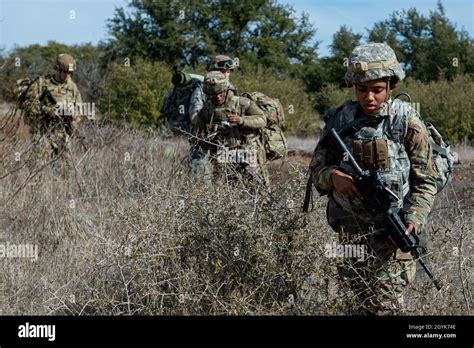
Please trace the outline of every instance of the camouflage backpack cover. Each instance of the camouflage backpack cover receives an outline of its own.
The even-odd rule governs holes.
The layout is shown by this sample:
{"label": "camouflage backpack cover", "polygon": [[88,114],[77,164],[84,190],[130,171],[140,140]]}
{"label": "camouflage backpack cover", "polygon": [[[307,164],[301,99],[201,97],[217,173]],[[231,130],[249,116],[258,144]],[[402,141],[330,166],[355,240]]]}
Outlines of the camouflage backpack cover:
{"label": "camouflage backpack cover", "polygon": [[[442,191],[448,183],[451,174],[454,168],[454,164],[457,158],[457,153],[452,151],[449,143],[444,140],[442,136],[432,123],[422,120],[421,116],[417,113],[417,117],[423,121],[428,131],[430,144],[432,151],[432,157],[434,168],[437,174],[436,177],[436,184],[438,193]],[[394,97],[394,100],[402,96],[406,96],[411,105],[411,97],[406,93],[400,93]]]}
{"label": "camouflage backpack cover", "polygon": [[39,80],[41,86],[41,77],[37,77],[32,79],[30,78],[26,78],[20,79],[16,81],[16,86],[14,92],[18,105],[21,108],[26,100],[26,98],[28,91],[30,87],[35,81]]}
{"label": "camouflage backpack cover", "polygon": [[442,191],[445,187],[449,181],[450,176],[454,168],[454,164],[457,157],[457,153],[452,151],[449,143],[444,140],[439,132],[431,123],[424,121],[426,127],[429,133],[430,143],[432,150],[433,158],[433,162],[435,169],[437,173],[436,179],[437,189],[438,193]]}
{"label": "camouflage backpack cover", "polygon": [[260,92],[255,92],[251,93],[244,93],[243,96],[248,98],[255,102],[260,109],[262,110],[267,118],[267,126],[261,130],[260,135],[265,149],[267,160],[273,160],[285,157],[287,156],[287,142],[283,132],[285,122],[283,106],[279,100],[275,98],[271,98]]}

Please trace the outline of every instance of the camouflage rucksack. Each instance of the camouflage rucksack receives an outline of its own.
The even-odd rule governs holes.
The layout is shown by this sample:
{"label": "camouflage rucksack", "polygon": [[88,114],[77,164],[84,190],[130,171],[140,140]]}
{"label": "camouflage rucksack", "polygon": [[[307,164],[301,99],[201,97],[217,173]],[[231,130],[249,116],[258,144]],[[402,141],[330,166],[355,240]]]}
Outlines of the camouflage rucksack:
{"label": "camouflage rucksack", "polygon": [[166,115],[170,129],[174,130],[181,129],[186,131],[190,130],[191,123],[189,115],[190,102],[193,91],[203,83],[197,79],[192,79],[188,86],[180,88],[176,88],[168,94],[165,100],[162,111]]}
{"label": "camouflage rucksack", "polygon": [[426,127],[429,133],[430,143],[432,150],[434,167],[437,173],[436,179],[437,191],[438,193],[443,190],[449,181],[450,176],[454,168],[454,163],[457,157],[457,153],[452,151],[449,143],[445,142],[439,132],[431,123],[424,121]]}
{"label": "camouflage rucksack", "polygon": [[260,92],[255,92],[251,93],[246,93],[242,95],[248,98],[255,102],[260,109],[264,112],[267,119],[267,126],[261,130],[260,134],[262,142],[264,146],[268,160],[273,160],[286,157],[287,153],[287,142],[283,132],[283,129],[285,125],[284,113],[282,103],[277,99],[271,98]]}
{"label": "camouflage rucksack", "polygon": [[17,80],[15,89],[14,94],[17,99],[18,105],[21,108],[26,99],[27,94],[30,87],[36,80],[40,79],[40,77],[38,77],[33,79],[29,78],[25,78]]}
{"label": "camouflage rucksack", "polygon": [[[437,193],[441,192],[445,187],[449,181],[450,176],[454,168],[454,163],[457,158],[457,153],[452,151],[449,143],[445,141],[437,129],[429,122],[422,120],[420,115],[417,114],[418,118],[424,123],[428,131],[430,144],[432,151],[432,160],[437,174],[436,179]],[[402,92],[395,96],[394,100],[403,96],[407,97],[409,103],[411,104],[411,96]]]}

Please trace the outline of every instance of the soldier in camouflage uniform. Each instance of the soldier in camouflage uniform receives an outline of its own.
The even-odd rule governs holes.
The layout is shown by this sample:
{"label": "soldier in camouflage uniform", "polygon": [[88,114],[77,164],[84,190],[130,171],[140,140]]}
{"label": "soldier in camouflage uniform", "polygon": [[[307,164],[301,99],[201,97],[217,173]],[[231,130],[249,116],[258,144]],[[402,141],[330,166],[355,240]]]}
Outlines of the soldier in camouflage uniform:
{"label": "soldier in camouflage uniform", "polygon": [[[26,92],[25,99],[21,106],[25,116],[25,122],[29,125],[34,138],[34,143],[42,145],[51,151],[51,155],[56,155],[69,145],[69,138],[77,132],[78,125],[84,121],[83,117],[75,114],[76,107],[82,104],[82,97],[76,85],[72,80],[71,76],[76,69],[76,63],[74,58],[68,54],[60,54],[56,61],[54,74],[37,77],[28,88]],[[48,92],[53,98],[47,97]]]}
{"label": "soldier in camouflage uniform", "polygon": [[[323,137],[333,128],[340,132],[347,128],[348,124],[360,121],[359,126],[345,133],[343,140],[363,169],[380,170],[398,196],[400,211],[408,227],[406,233],[422,234],[437,191],[428,132],[417,111],[408,103],[391,99],[391,92],[405,75],[392,49],[384,43],[371,43],[356,47],[350,55],[348,68],[345,78],[349,86],[354,86],[357,101],[349,100],[337,108],[328,110],[324,117],[326,124],[322,132]],[[355,313],[374,314],[397,314],[404,308],[403,289],[414,280],[416,265],[410,254],[403,253],[387,238],[380,220],[372,218],[363,207],[360,193],[352,180],[353,170],[346,162],[340,161],[330,148],[325,148],[321,143],[316,147],[310,166],[313,183],[320,194],[328,195],[327,218],[330,225],[339,235],[340,243],[361,244],[366,245],[369,255],[362,261],[344,257],[344,265],[339,268],[341,278],[352,288]]]}
{"label": "soldier in camouflage uniform", "polygon": [[[209,72],[214,71],[220,71],[228,81],[231,74],[239,65],[239,61],[238,58],[232,59],[230,57],[222,55],[216,55],[211,61],[208,67]],[[190,117],[193,128],[195,128],[198,117],[207,100],[206,94],[204,93],[202,83],[192,92],[190,103]],[[202,152],[198,149],[191,145],[190,153],[191,157],[191,165],[192,171],[202,174],[207,175],[209,174],[208,166],[201,166],[207,160],[201,161]],[[235,87],[229,82],[229,89],[231,90],[236,91]]]}
{"label": "soldier in camouflage uniform", "polygon": [[266,185],[268,181],[268,174],[265,166],[266,162],[265,152],[259,138],[259,130],[266,126],[266,117],[260,108],[248,98],[235,96],[229,86],[229,82],[221,72],[213,71],[206,75],[204,81],[204,91],[209,99],[199,114],[196,124],[196,130],[200,139],[197,144],[197,149],[206,156],[201,156],[200,165],[205,161],[209,165],[225,170],[229,168],[245,174],[256,181]]}

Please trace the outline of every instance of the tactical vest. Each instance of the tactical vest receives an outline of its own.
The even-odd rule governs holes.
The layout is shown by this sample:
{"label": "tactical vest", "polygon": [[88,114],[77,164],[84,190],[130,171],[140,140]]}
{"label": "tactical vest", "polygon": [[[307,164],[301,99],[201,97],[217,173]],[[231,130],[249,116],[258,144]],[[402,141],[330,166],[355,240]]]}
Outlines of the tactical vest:
{"label": "tactical vest", "polygon": [[[343,139],[346,145],[363,169],[376,170],[380,171],[393,192],[400,198],[396,208],[402,208],[404,199],[410,191],[409,180],[411,164],[403,143],[407,132],[407,114],[415,111],[408,103],[398,100],[393,100],[389,109],[389,114],[382,117],[378,123],[362,127],[354,133],[350,134]],[[334,128],[339,132],[357,117],[358,104],[348,99],[340,108],[329,110],[326,121],[328,129]],[[360,200],[347,197],[336,190],[332,190],[332,198],[343,210],[361,215],[360,217],[370,220],[371,218],[366,212]],[[342,160],[339,165],[342,170],[350,175],[354,175],[353,168]]]}
{"label": "tactical vest", "polygon": [[236,96],[232,93],[223,105],[216,106],[210,102],[208,102],[208,117],[209,123],[213,123],[218,125],[220,130],[219,142],[223,145],[231,148],[241,146],[250,142],[250,139],[258,136],[258,133],[252,130],[241,129],[237,124],[228,124],[227,119],[227,115],[232,114],[236,114],[244,118],[246,111],[250,105],[250,100],[246,98]]}
{"label": "tactical vest", "polygon": [[57,82],[50,76],[45,76],[44,78],[40,77],[38,82],[41,95],[43,88],[47,88],[55,98],[58,103],[61,103],[66,106],[69,105],[75,105],[78,101],[78,90],[71,78],[69,77],[66,82],[62,83]]}

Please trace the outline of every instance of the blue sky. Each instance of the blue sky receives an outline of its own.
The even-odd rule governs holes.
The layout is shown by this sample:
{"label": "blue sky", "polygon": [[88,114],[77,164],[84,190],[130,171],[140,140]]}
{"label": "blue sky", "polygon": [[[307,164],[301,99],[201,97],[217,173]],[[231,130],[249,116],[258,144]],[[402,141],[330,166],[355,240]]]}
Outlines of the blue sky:
{"label": "blue sky", "polygon": [[[90,42],[94,43],[107,38],[106,19],[111,18],[115,7],[127,6],[128,1],[124,0],[0,0],[0,47],[10,50],[15,45],[23,46],[34,43],[44,44],[49,40],[53,40],[67,44],[85,43]],[[370,0],[316,0],[312,1],[304,0],[278,0],[279,2],[291,5],[299,16],[303,11],[309,14],[310,20],[317,29],[316,40],[322,41],[319,47],[318,55],[328,55],[333,33],[342,25],[346,24],[356,32],[367,34],[366,28],[370,28],[375,22],[386,19],[394,11],[398,11],[415,6],[419,12],[426,14],[435,9],[437,0],[402,0],[392,1]],[[474,37],[474,5],[472,0],[445,0],[444,4],[447,15],[459,28],[463,28],[469,32],[470,36]]]}

